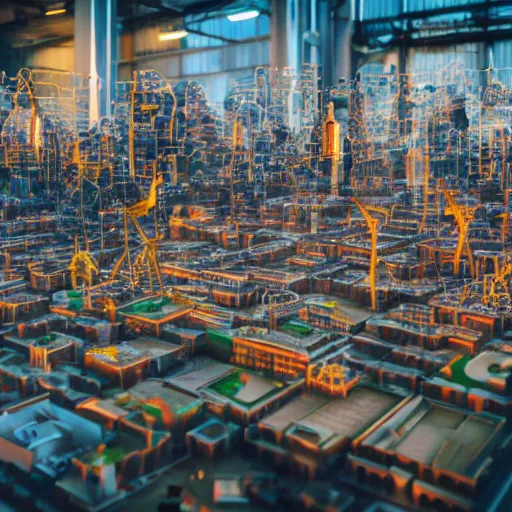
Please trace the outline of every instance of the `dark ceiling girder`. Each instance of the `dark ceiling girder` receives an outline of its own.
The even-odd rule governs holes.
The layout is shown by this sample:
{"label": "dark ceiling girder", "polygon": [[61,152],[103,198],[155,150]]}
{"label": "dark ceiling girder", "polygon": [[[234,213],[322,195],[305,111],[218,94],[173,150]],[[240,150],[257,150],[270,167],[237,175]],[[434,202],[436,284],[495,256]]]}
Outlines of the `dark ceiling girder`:
{"label": "dark ceiling girder", "polygon": [[157,11],[146,15],[137,15],[125,17],[122,21],[124,26],[129,27],[134,27],[143,24],[162,21],[162,17],[169,20],[178,18],[182,18],[189,15],[216,12],[224,9],[235,2],[235,0],[229,0],[203,1],[191,3],[188,7],[180,11],[163,5],[160,0],[143,0],[139,3]]}
{"label": "dark ceiling girder", "polygon": [[435,16],[440,16],[445,14],[465,12],[472,12],[492,9],[507,6],[512,6],[512,0],[499,0],[499,2],[491,3],[487,1],[476,3],[460,4],[453,6],[436,9],[429,9],[407,12],[399,13],[391,17],[375,18],[360,21],[364,24],[378,24],[389,23],[391,20],[396,21],[414,19],[422,19]]}
{"label": "dark ceiling girder", "polygon": [[162,5],[161,1],[157,0],[140,0],[139,3],[147,7],[154,9],[167,16],[179,18],[179,17],[183,16],[183,11],[181,11]]}
{"label": "dark ceiling girder", "polygon": [[[441,45],[498,39],[507,34],[510,39],[510,30],[503,30],[499,29],[488,31],[490,25],[498,27],[512,23],[512,16],[500,16],[498,9],[508,6],[512,6],[512,0],[502,0],[496,3],[482,2],[477,4],[461,5],[433,11],[429,10],[399,14],[390,18],[371,19],[362,21],[356,21],[353,41],[360,45],[366,45],[373,50],[382,51],[388,50],[405,44],[409,47],[417,47],[425,45]],[[414,38],[411,35],[420,32],[435,31],[435,28],[430,29],[423,27],[417,28],[412,25],[414,19],[427,19],[434,16],[439,16],[456,12],[472,13],[472,17],[467,20],[473,31],[457,30],[457,26],[453,26],[453,32],[437,36],[425,36]],[[388,43],[380,44],[376,38],[393,34],[393,38]],[[490,12],[496,12],[497,16],[489,17]],[[458,27],[462,28],[461,21]]]}
{"label": "dark ceiling girder", "polygon": [[219,40],[224,42],[228,44],[234,44],[239,42],[238,40],[234,39],[226,38],[222,36],[209,34],[203,31],[190,28],[184,21],[183,26],[183,27],[187,32]]}
{"label": "dark ceiling girder", "polygon": [[206,14],[212,12],[217,12],[235,3],[235,0],[227,0],[215,2],[212,7],[212,2],[205,1],[192,3],[189,8],[180,11],[163,6],[159,0],[141,0],[141,4],[150,8],[156,9],[159,11],[146,16],[133,17],[123,19],[123,25],[128,28],[133,28],[140,25],[142,19],[143,23],[151,22],[154,19],[160,23],[166,19],[171,20],[179,18],[182,19],[183,28],[190,33],[196,34],[218,40],[228,44],[233,44],[239,41],[218,35],[209,34],[200,30],[191,28],[185,21],[185,17],[192,14]]}
{"label": "dark ceiling girder", "polygon": [[488,33],[482,31],[470,33],[461,33],[432,37],[424,39],[412,39],[407,42],[407,47],[438,46],[443,46],[462,43],[480,42],[488,36],[490,40],[510,39],[511,31],[509,30],[495,30]]}

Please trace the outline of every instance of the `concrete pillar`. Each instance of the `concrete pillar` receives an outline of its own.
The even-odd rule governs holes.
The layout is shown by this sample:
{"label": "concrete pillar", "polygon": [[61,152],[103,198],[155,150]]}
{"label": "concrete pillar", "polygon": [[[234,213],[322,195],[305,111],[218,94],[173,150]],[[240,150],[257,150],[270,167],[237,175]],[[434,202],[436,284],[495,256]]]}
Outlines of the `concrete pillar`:
{"label": "concrete pillar", "polygon": [[91,125],[101,117],[111,115],[112,103],[115,95],[117,42],[117,12],[115,0],[75,0],[75,71],[90,77],[90,103],[89,107],[90,115],[89,121]]}
{"label": "concrete pillar", "polygon": [[333,85],[335,83],[334,70],[333,45],[334,41],[334,21],[331,15],[330,3],[329,0],[320,0],[317,5],[318,19],[319,44],[320,62],[322,66],[321,72],[324,87]]}
{"label": "concrete pillar", "polygon": [[308,0],[310,12],[309,35],[309,62],[313,64],[319,64],[318,38],[317,37],[318,31],[317,14],[318,16],[317,7],[317,0]]}
{"label": "concrete pillar", "polygon": [[75,27],[74,31],[75,43],[75,72],[88,75],[90,71],[91,41],[91,0],[75,0],[74,12],[75,16],[74,17]]}
{"label": "concrete pillar", "polygon": [[342,76],[348,79],[353,78],[352,73],[352,58],[351,39],[352,31],[351,10],[352,2],[347,1],[335,12],[334,25],[334,42],[333,46],[334,50],[334,72],[333,70],[335,84]]}
{"label": "concrete pillar", "polygon": [[289,23],[288,16],[288,0],[272,0],[271,5],[271,42],[270,61],[272,67],[276,67],[281,69],[288,66],[288,27]]}
{"label": "concrete pillar", "polygon": [[300,58],[299,54],[301,47],[299,39],[299,25],[300,21],[299,10],[299,4],[300,0],[288,0],[288,6],[287,12],[288,18],[288,39],[287,43],[288,55],[288,60],[289,66],[295,70],[297,70],[299,66]]}
{"label": "concrete pillar", "polygon": [[304,63],[318,64],[322,66],[322,76],[324,85],[331,85],[337,82],[335,66],[337,52],[344,55],[347,48],[350,52],[350,5],[338,9],[348,12],[345,34],[347,43],[342,53],[336,42],[335,25],[335,19],[332,12],[332,2],[328,0],[273,0],[272,5],[279,4],[281,10],[287,8],[288,24],[288,42],[287,46],[288,52],[288,62],[298,72]]}
{"label": "concrete pillar", "polygon": [[304,37],[305,33],[309,28],[310,11],[309,6],[309,0],[295,0],[296,10],[296,16],[299,20],[297,25],[298,29],[297,35],[298,53],[297,70],[300,70],[301,66],[307,61],[309,61],[309,52],[306,52],[306,46],[304,42]]}
{"label": "concrete pillar", "polygon": [[[288,40],[287,38],[288,65],[293,68],[295,72],[299,72],[304,62],[311,62],[311,52],[310,43],[313,38],[311,36],[312,0],[280,0],[286,2],[288,24],[287,28]],[[279,0],[273,0],[278,4]]]}

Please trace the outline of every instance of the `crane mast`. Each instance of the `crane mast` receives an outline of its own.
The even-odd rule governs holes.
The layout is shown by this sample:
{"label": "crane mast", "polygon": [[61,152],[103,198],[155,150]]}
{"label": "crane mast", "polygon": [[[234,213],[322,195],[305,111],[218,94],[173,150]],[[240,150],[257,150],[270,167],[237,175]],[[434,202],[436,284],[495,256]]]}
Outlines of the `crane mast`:
{"label": "crane mast", "polygon": [[371,302],[372,312],[377,312],[376,282],[376,273],[378,260],[377,257],[377,229],[379,220],[371,216],[367,208],[356,198],[353,197],[351,199],[360,210],[367,224],[371,238],[371,248],[370,267],[369,278],[370,282]]}
{"label": "crane mast", "polygon": [[474,215],[477,207],[467,207],[458,205],[455,201],[451,192],[445,186],[443,179],[440,179],[440,186],[449,206],[445,210],[445,215],[450,215],[454,217],[458,230],[458,241],[454,259],[454,276],[458,277],[460,274],[460,262],[464,251],[468,258],[471,276],[475,276],[475,269],[473,257],[469,242],[468,235],[470,223],[474,220]]}

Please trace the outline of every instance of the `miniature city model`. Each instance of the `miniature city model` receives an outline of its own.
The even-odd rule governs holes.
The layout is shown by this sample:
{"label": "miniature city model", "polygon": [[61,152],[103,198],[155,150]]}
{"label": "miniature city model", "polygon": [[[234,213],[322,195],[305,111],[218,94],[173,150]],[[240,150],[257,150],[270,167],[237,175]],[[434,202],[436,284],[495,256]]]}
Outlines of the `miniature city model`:
{"label": "miniature city model", "polygon": [[308,64],[296,75],[291,69],[257,68],[252,75],[232,83],[222,111],[215,110],[197,82],[170,84],[156,71],[135,71],[131,81],[118,84],[114,115],[89,125],[87,79],[76,74],[22,69],[14,79],[2,75],[0,211],[0,500],[19,510],[291,511],[509,510],[512,480],[512,248],[510,210],[512,142],[509,124],[512,89],[496,79],[499,70],[490,69],[485,83],[466,79],[470,71],[458,65],[419,75],[357,73],[355,79],[324,90],[318,67]]}

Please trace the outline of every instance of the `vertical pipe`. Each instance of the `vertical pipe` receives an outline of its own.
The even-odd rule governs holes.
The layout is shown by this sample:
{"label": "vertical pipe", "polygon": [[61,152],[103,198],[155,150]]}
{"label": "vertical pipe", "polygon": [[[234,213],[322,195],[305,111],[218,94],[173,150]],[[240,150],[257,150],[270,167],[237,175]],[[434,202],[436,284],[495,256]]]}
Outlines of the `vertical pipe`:
{"label": "vertical pipe", "polygon": [[300,44],[299,33],[300,35],[299,24],[300,19],[299,10],[300,0],[287,0],[288,4],[287,14],[288,24],[288,65],[296,72],[300,67]]}
{"label": "vertical pipe", "polygon": [[90,78],[90,124],[97,122],[100,117],[111,115],[111,108],[115,93],[116,71],[117,23],[116,6],[115,0],[75,0],[75,71]]}
{"label": "vertical pipe", "polygon": [[286,0],[272,0],[271,6],[272,10],[271,19],[271,66],[281,69],[288,66],[288,30],[287,26],[288,16],[288,4]]}
{"label": "vertical pipe", "polygon": [[295,15],[297,19],[297,26],[298,34],[297,32],[298,44],[298,51],[297,70],[301,71],[300,70],[303,64],[309,60],[309,54],[306,55],[304,41],[303,37],[308,28],[309,11],[307,10],[308,2],[310,0],[295,0],[295,5],[297,6]]}
{"label": "vertical pipe", "polygon": [[112,107],[116,92],[117,72],[117,1],[113,0],[106,0],[105,7],[106,11],[107,27],[106,45],[107,49],[106,75],[105,79],[106,85],[106,110],[105,115],[112,116]]}
{"label": "vertical pipe", "polygon": [[334,25],[334,40],[333,45],[334,49],[333,66],[333,81],[336,82],[340,77],[352,78],[352,69],[351,65],[352,61],[351,37],[352,27],[352,17],[353,1],[347,1],[335,12]]}
{"label": "vertical pipe", "polygon": [[[311,35],[312,35],[317,33],[317,0],[309,0],[310,12],[310,26],[309,31]],[[313,45],[310,48],[310,55],[309,62],[313,64],[318,64],[319,59],[318,52],[318,48]]]}
{"label": "vertical pipe", "polygon": [[334,81],[333,50],[333,42],[334,20],[331,16],[330,4],[329,0],[320,0],[318,3],[318,25],[320,28],[319,34],[321,63],[322,67],[322,75],[324,88],[333,85]]}
{"label": "vertical pipe", "polygon": [[91,0],[75,0],[74,10],[75,14],[74,18],[75,58],[75,71],[86,76],[89,75],[90,69],[91,35]]}

